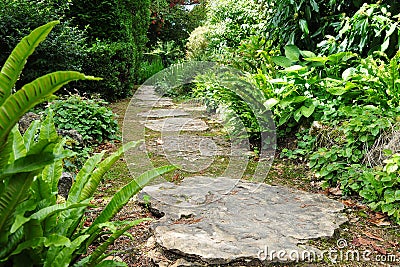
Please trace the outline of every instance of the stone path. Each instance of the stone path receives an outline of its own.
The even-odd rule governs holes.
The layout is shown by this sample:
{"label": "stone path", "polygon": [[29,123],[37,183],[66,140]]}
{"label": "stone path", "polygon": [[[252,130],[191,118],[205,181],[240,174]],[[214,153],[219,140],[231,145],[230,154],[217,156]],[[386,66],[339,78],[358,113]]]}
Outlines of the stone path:
{"label": "stone path", "polygon": [[[255,262],[263,263],[282,261],[316,260],[322,251],[306,245],[308,240],[324,237],[332,237],[334,233],[347,219],[342,213],[343,205],[322,195],[314,194],[279,186],[270,186],[265,184],[247,182],[240,179],[247,163],[245,150],[220,137],[203,135],[209,130],[209,126],[198,112],[202,110],[201,106],[181,105],[174,105],[171,99],[158,96],[153,87],[142,86],[129,105],[124,122],[124,141],[138,140],[147,137],[143,127],[162,134],[160,138],[147,140],[147,144],[126,155],[128,166],[134,174],[142,172],[152,166],[147,154],[149,152],[167,156],[171,163],[180,165],[184,170],[195,173],[193,177],[186,178],[178,185],[159,179],[142,191],[139,198],[149,195],[152,209],[163,215],[161,219],[151,224],[155,235],[147,243],[154,248],[149,255],[158,266],[205,266],[217,264],[233,264],[240,261],[245,266],[255,266]],[[197,174],[211,165],[217,156],[229,156],[232,163],[229,170],[224,173],[224,177],[214,177],[198,176]],[[171,252],[174,256],[171,261]]]}

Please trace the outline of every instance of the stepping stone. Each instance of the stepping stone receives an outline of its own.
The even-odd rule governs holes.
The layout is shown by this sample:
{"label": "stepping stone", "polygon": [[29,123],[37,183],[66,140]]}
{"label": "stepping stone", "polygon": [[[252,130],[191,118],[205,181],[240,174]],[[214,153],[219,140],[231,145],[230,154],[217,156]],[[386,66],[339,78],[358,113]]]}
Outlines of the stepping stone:
{"label": "stepping stone", "polygon": [[162,98],[158,100],[148,100],[144,101],[142,100],[138,101],[133,104],[134,105],[141,107],[159,108],[171,107],[175,104],[173,102],[169,100],[164,100],[166,99]]}
{"label": "stepping stone", "polygon": [[216,136],[195,136],[187,134],[171,135],[163,135],[161,139],[156,139],[148,141],[147,150],[155,153],[159,155],[188,156],[192,155],[197,156],[211,157],[218,156],[243,156],[248,154],[249,147],[236,145],[233,145],[222,137]]}
{"label": "stepping stone", "polygon": [[145,112],[142,112],[138,114],[137,115],[141,117],[154,118],[176,117],[188,116],[190,114],[182,110],[176,109],[156,109]]}
{"label": "stepping stone", "polygon": [[163,118],[165,119],[153,120],[148,120],[144,122],[146,127],[154,131],[167,132],[191,131],[204,131],[208,130],[208,127],[204,121],[200,119],[186,118]]}
{"label": "stepping stone", "polygon": [[225,264],[241,260],[253,261],[258,260],[266,264],[279,261],[301,261],[313,256],[317,257],[321,253],[318,249],[304,245],[308,240],[324,237],[332,237],[341,224],[347,221],[347,217],[340,212],[345,208],[342,203],[332,200],[323,195],[309,193],[280,186],[271,186],[264,184],[251,183],[225,178],[196,177],[186,178],[179,186],[168,182],[146,187],[141,193],[139,199],[145,194],[150,196],[151,207],[161,214],[166,214],[159,220],[151,224],[157,244],[166,251],[192,258],[197,258],[209,264]]}

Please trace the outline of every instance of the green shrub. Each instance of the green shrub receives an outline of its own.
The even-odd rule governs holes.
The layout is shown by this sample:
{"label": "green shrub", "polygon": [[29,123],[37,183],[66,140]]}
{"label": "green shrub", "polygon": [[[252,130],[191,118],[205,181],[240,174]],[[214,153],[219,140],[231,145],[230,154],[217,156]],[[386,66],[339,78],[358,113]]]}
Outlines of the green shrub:
{"label": "green shrub", "polygon": [[159,43],[174,43],[177,48],[182,51],[188,38],[190,33],[204,21],[206,13],[205,10],[205,1],[202,1],[191,10],[187,10],[182,3],[173,2],[163,0],[165,1],[153,1],[151,5],[152,15],[151,22],[148,33],[149,41],[147,45],[151,49],[155,49]]}
{"label": "green shrub", "polygon": [[386,160],[383,169],[377,171],[377,170],[368,169],[364,171],[358,181],[359,183],[356,189],[372,209],[386,213],[393,218],[400,225],[400,180],[399,182],[400,173],[399,169],[400,165],[400,154],[393,154]]}
{"label": "green shrub", "polygon": [[178,44],[174,41],[168,41],[164,42],[158,42],[154,50],[150,53],[148,54],[159,56],[162,60],[162,64],[167,67],[174,64],[179,63],[184,57],[184,53],[181,45]]}
{"label": "green shrub", "polygon": [[[65,69],[78,71],[82,71],[83,63],[87,58],[86,47],[86,31],[77,28],[67,19],[63,15],[68,6],[65,1],[59,1],[56,3],[53,1],[25,0],[17,1],[8,0],[0,1],[0,45],[2,53],[0,55],[0,65],[6,61],[7,56],[22,38],[32,30],[50,21],[61,18],[62,22],[49,34],[49,38],[44,41],[30,57],[30,59],[27,63],[27,68],[23,73],[17,83],[17,87],[32,81],[37,77],[61,69]],[[41,57],[44,53],[48,56],[45,58]]]}
{"label": "green shrub", "polygon": [[[398,15],[399,4],[390,3],[368,4],[364,3],[362,7],[350,17],[346,17],[342,19],[340,31],[334,33],[334,36],[328,36],[328,38],[317,45],[324,54],[328,54],[343,51],[352,51],[364,55],[370,54],[374,51],[379,51],[384,52],[391,57],[396,53],[399,47],[398,38],[398,33],[400,29],[398,25]],[[382,1],[386,3],[391,1]]]}
{"label": "green shrub", "polygon": [[187,52],[186,57],[191,60],[201,60],[205,59],[206,48],[207,48],[209,42],[206,37],[207,34],[210,30],[208,26],[201,26],[192,31],[192,32],[189,37],[186,46]]}
{"label": "green shrub", "polygon": [[146,81],[146,80],[154,75],[164,69],[164,66],[160,57],[158,56],[154,56],[153,58],[145,61],[141,63],[141,66],[139,70],[138,79],[139,83],[142,83]]}
{"label": "green shrub", "polygon": [[102,1],[90,1],[72,0],[70,7],[66,13],[68,18],[81,29],[88,29],[89,38],[88,59],[84,62],[83,71],[89,74],[105,78],[99,83],[82,83],[79,87],[82,91],[91,93],[93,92],[98,93],[107,100],[113,100],[130,95],[134,84],[138,82],[140,65],[143,58],[143,54],[147,40],[147,30],[149,25],[150,11],[150,0],[138,1],[124,0]]}
{"label": "green shrub", "polygon": [[106,42],[98,41],[91,46],[88,50],[88,58],[83,65],[83,71],[94,76],[104,78],[99,82],[86,82],[81,84],[79,91],[89,93],[97,93],[107,100],[113,100],[129,96],[132,92],[133,87],[135,83],[135,70],[134,66],[135,62],[135,53],[137,53],[135,46],[127,42]]}
{"label": "green shrub", "polygon": [[77,131],[81,134],[84,141],[91,143],[100,143],[117,139],[117,134],[119,130],[118,124],[116,120],[116,116],[109,107],[106,106],[107,102],[99,99],[86,99],[76,95],[74,95],[64,100],[57,100],[50,104],[49,109],[55,112],[54,120],[55,126],[59,129],[69,130],[72,129]]}

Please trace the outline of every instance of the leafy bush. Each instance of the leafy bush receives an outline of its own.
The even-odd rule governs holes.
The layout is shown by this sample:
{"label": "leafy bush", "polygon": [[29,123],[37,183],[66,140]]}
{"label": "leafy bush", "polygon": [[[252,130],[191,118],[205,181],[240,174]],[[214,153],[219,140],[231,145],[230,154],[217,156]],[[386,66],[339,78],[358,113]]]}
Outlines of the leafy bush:
{"label": "leafy bush", "polygon": [[163,42],[159,41],[156,46],[154,50],[146,54],[158,57],[162,60],[162,64],[167,67],[174,64],[179,63],[184,57],[184,53],[181,46],[174,41],[169,41]]}
{"label": "leafy bush", "polygon": [[135,53],[137,53],[135,46],[131,43],[127,42],[115,42],[99,41],[92,44],[92,45],[88,50],[88,58],[83,65],[83,70],[84,72],[97,77],[104,77],[104,79],[98,82],[88,82],[82,83],[80,87],[83,92],[90,93],[97,93],[107,100],[114,100],[119,98],[123,98],[131,94],[136,79],[134,66],[136,61]]}
{"label": "leafy bush", "polygon": [[107,102],[99,99],[86,99],[77,95],[73,95],[65,100],[57,100],[50,104],[49,108],[55,113],[54,120],[57,129],[61,129],[68,130],[72,129],[77,131],[81,134],[84,141],[91,143],[100,143],[105,141],[109,141],[117,139],[117,134],[119,130],[118,124],[116,120],[116,116],[109,107],[106,106]]}
{"label": "leafy bush", "polygon": [[189,37],[186,46],[187,52],[186,57],[191,60],[201,60],[205,59],[204,54],[206,49],[208,45],[208,41],[206,37],[206,35],[209,31],[209,27],[205,26],[201,26],[192,31],[192,32]]}
{"label": "leafy bush", "polygon": [[329,40],[325,40],[318,44],[322,52],[326,53],[333,53],[341,51],[351,51],[359,53],[363,55],[371,54],[374,51],[386,52],[390,56],[394,55],[399,47],[398,38],[398,33],[400,29],[397,22],[398,20],[398,12],[391,13],[390,10],[395,11],[396,7],[392,10],[391,5],[385,4],[368,4],[364,3],[362,7],[351,17],[343,18],[340,30],[335,37],[329,36]]}
{"label": "leafy bush", "polygon": [[[125,88],[120,91],[128,90],[132,89],[129,84],[140,67],[147,40],[147,30],[149,26],[150,12],[150,0],[135,1],[129,0],[115,0],[90,1],[72,0],[70,7],[66,13],[66,16],[71,19],[73,23],[81,29],[88,28],[89,42],[91,48],[89,50],[89,56],[97,59],[99,64],[94,67],[101,67],[102,63],[101,58],[104,52],[106,58],[103,69],[110,69],[109,73],[114,73],[115,68],[125,75],[129,74],[130,79],[120,79]],[[109,61],[108,57],[114,57],[112,63],[115,67]],[[104,77],[114,76],[108,74]],[[111,97],[111,93],[106,95]],[[123,65],[129,62],[129,65]]]}
{"label": "leafy bush", "polygon": [[155,56],[150,59],[141,63],[141,65],[138,76],[138,81],[141,83],[145,82],[146,80],[154,75],[164,69],[164,66],[160,57],[159,56]]}
{"label": "leafy bush", "polygon": [[400,224],[400,183],[399,178],[400,174],[399,170],[400,164],[400,154],[393,154],[389,159],[385,160],[385,164],[382,170],[365,170],[362,174],[359,180],[359,184],[356,189],[369,205],[372,208],[386,213],[394,218],[397,223]]}
{"label": "leafy bush", "polygon": [[[86,31],[77,28],[68,20],[63,15],[68,6],[65,1],[58,1],[57,4],[52,1],[26,0],[16,1],[8,0],[0,1],[0,45],[2,53],[0,55],[0,65],[6,61],[7,56],[22,38],[32,30],[52,20],[61,19],[62,21],[59,26],[54,29],[49,35],[51,37],[44,41],[40,47],[32,55],[27,63],[27,68],[17,83],[17,87],[32,81],[37,77],[61,69],[67,69],[71,70],[82,71],[83,63],[87,59],[86,44]],[[44,53],[48,56],[45,58],[41,57]]]}

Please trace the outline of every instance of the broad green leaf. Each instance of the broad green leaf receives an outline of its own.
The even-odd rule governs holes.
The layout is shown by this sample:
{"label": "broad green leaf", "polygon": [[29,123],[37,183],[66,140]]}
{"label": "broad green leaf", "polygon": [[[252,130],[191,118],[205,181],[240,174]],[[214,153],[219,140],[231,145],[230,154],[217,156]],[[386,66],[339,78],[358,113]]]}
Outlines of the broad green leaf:
{"label": "broad green leaf", "polygon": [[13,143],[14,135],[12,131],[7,138],[7,140],[4,146],[3,145],[3,149],[0,149],[0,170],[2,170],[9,162],[11,157],[13,157]]}
{"label": "broad green leaf", "polygon": [[147,184],[153,179],[163,174],[171,171],[177,168],[174,166],[163,166],[146,172],[130,182],[117,192],[111,200],[100,214],[88,229],[87,232],[91,234],[92,233],[97,230],[97,225],[108,221],[113,218],[115,214],[119,212],[122,207],[127,203],[132,196],[136,194]]}
{"label": "broad green leaf", "polygon": [[4,64],[1,70],[0,75],[0,107],[11,94],[12,89],[14,86],[24,67],[28,57],[33,53],[35,49],[47,36],[55,25],[59,23],[59,21],[53,21],[34,30],[27,36],[22,39],[14,49]]}
{"label": "broad green leaf", "polygon": [[369,202],[374,200],[375,199],[375,195],[369,190],[364,189],[360,191],[359,194],[359,195],[365,199]]}
{"label": "broad green leaf", "polygon": [[34,177],[36,173],[30,172],[26,173],[19,173],[9,178],[6,190],[0,193],[0,233],[4,232],[4,231],[8,232],[8,229],[4,229],[10,227],[12,223],[11,219],[16,207],[22,200],[26,198],[30,187]]}
{"label": "broad green leaf", "polygon": [[[41,124],[39,136],[39,143],[41,139],[42,140],[46,140],[53,141],[57,140],[59,136],[58,135],[55,126],[53,116],[53,111],[50,109],[48,114],[46,118]],[[36,153],[31,151],[30,149],[29,153]]]}
{"label": "broad green leaf", "polygon": [[302,106],[301,108],[301,112],[304,117],[309,118],[313,113],[315,109],[315,106],[313,105],[308,106],[310,107]]}
{"label": "broad green leaf", "polygon": [[288,106],[293,103],[300,103],[306,101],[308,98],[304,96],[296,96],[294,97],[286,98],[280,101],[279,104],[282,108],[286,108]]}
{"label": "broad green leaf", "polygon": [[281,56],[274,56],[272,57],[271,58],[271,59],[276,65],[286,68],[291,66],[292,65],[292,61],[289,59],[285,57]]}
{"label": "broad green leaf", "polygon": [[55,257],[48,258],[47,257],[45,262],[44,267],[66,267],[70,265],[73,256],[75,251],[78,250],[81,245],[89,236],[90,235],[80,235],[75,239],[71,242],[69,246],[66,246],[56,254],[54,255],[50,254],[49,256],[55,256]]}
{"label": "broad green leaf", "polygon": [[[3,235],[0,237],[0,262],[5,261],[6,261],[9,254],[13,252],[17,246],[17,245],[23,241],[24,235],[23,229],[19,229],[18,231],[13,234],[6,235]],[[2,238],[6,238],[6,240],[5,241],[1,240]]]}
{"label": "broad green leaf", "polygon": [[31,147],[32,144],[34,144],[35,138],[36,135],[40,127],[40,123],[37,119],[35,122],[34,120],[24,134],[23,139],[24,137],[24,144],[26,148],[27,151],[29,151]]}
{"label": "broad green leaf", "polygon": [[18,246],[13,252],[10,256],[20,254],[23,250],[27,249],[31,249],[43,247],[57,246],[70,246],[71,244],[70,240],[67,238],[63,236],[57,235],[51,235],[48,237],[40,237],[31,239],[24,242],[18,245]]}
{"label": "broad green leaf", "polygon": [[343,87],[327,87],[327,92],[332,93],[330,94],[338,96],[342,95],[348,91]]}
{"label": "broad green leaf", "polygon": [[313,52],[309,51],[300,51],[300,54],[305,58],[315,58],[317,57]]}
{"label": "broad green leaf", "polygon": [[328,61],[328,58],[324,56],[320,56],[322,57],[305,57],[304,60],[307,61],[314,62],[318,62],[324,64]]}
{"label": "broad green leaf", "polygon": [[10,160],[16,160],[22,157],[26,156],[27,151],[26,150],[24,143],[24,140],[19,131],[17,126],[16,126],[12,129],[14,138],[13,139],[12,159]]}
{"label": "broad green leaf", "polygon": [[299,123],[299,119],[300,120],[302,115],[301,108],[298,109],[294,112],[293,117],[297,123],[298,121]]}
{"label": "broad green leaf", "polygon": [[107,158],[100,163],[91,175],[81,192],[79,196],[79,201],[81,201],[92,197],[97,188],[100,181],[103,176],[111,167],[123,154],[126,151],[133,147],[137,146],[141,141],[137,142],[130,142],[124,145],[115,152],[113,153]]}
{"label": "broad green leaf", "polygon": [[395,195],[395,199],[396,201],[400,201],[400,190],[396,190]]}
{"label": "broad green leaf", "polygon": [[[40,179],[49,184],[49,185],[51,192],[48,193],[52,194],[59,191],[58,190],[58,182],[62,175],[63,169],[63,163],[61,159],[59,160],[54,161],[54,163],[46,166],[41,173],[41,175]],[[64,150],[63,146],[65,142],[60,142],[55,146],[54,153],[58,154],[62,154]]]}
{"label": "broad green leaf", "polygon": [[268,109],[270,109],[274,106],[279,103],[279,100],[278,100],[274,98],[271,98],[267,100],[264,104],[264,106]]}
{"label": "broad green leaf", "polygon": [[301,29],[303,33],[307,36],[309,35],[309,30],[307,21],[303,19],[300,19],[299,22],[300,29]]}
{"label": "broad green leaf", "polygon": [[19,159],[6,166],[4,169],[0,170],[0,180],[5,178],[6,176],[21,173],[26,173],[31,172],[38,171],[42,169],[46,166],[53,163],[54,161],[70,157],[73,153],[69,151],[64,151],[60,154],[56,154],[47,152],[39,153],[34,155],[30,155]]}
{"label": "broad green leaf", "polygon": [[43,76],[24,86],[14,94],[8,97],[0,108],[0,153],[8,134],[21,117],[28,111],[48,96],[55,92],[69,82],[77,80],[99,80],[93,77],[86,76],[78,72],[68,71],[59,71]]}
{"label": "broad green leaf", "polygon": [[105,153],[104,151],[102,152],[94,155],[87,160],[82,168],[79,172],[76,177],[76,179],[71,188],[68,197],[67,202],[72,203],[78,203],[83,189],[88,181],[92,173],[95,169],[98,163],[99,164],[100,163]]}
{"label": "broad green leaf", "polygon": [[28,218],[24,217],[20,218],[17,218],[12,226],[11,231],[11,233],[15,232],[16,230],[27,222],[31,220],[37,220],[40,222],[55,213],[70,209],[76,208],[79,207],[85,207],[89,205],[89,201],[85,202],[69,205],[66,203],[53,205],[45,208],[43,208],[33,214],[29,217]]}
{"label": "broad green leaf", "polygon": [[290,59],[291,61],[295,62],[299,61],[300,51],[298,47],[294,45],[287,45],[283,48],[285,49],[285,54],[286,58]]}
{"label": "broad green leaf", "polygon": [[277,126],[280,126],[286,123],[290,117],[291,115],[291,113],[284,113],[280,118]]}

